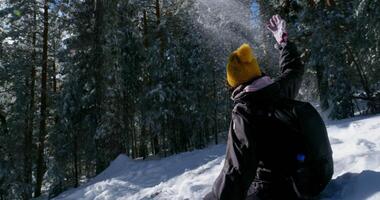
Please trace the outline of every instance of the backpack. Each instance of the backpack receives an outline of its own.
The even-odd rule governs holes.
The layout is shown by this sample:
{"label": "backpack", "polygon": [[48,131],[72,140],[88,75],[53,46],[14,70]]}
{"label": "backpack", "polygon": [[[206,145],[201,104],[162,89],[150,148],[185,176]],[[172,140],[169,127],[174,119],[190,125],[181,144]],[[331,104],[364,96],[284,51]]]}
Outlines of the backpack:
{"label": "backpack", "polygon": [[[333,166],[332,149],[328,137],[326,127],[321,117],[315,108],[309,103],[287,99],[281,101],[282,106],[278,109],[276,109],[277,115],[281,116],[281,121],[285,123],[294,130],[295,136],[302,144],[299,152],[295,155],[297,162],[295,168],[291,174],[290,179],[294,190],[300,199],[306,199],[314,197],[321,193],[331,179],[333,174]],[[286,112],[285,116],[282,112]]]}

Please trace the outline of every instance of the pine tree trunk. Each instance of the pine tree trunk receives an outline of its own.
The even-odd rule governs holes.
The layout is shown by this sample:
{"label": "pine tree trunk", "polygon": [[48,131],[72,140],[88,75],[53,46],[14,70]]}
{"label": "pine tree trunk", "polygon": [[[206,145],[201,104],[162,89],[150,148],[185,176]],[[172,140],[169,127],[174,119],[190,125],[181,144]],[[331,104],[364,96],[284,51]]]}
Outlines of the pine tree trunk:
{"label": "pine tree trunk", "polygon": [[41,196],[41,190],[45,168],[44,156],[45,138],[47,134],[46,130],[47,108],[47,78],[48,56],[48,28],[49,24],[48,22],[49,18],[48,9],[48,0],[44,0],[44,13],[43,17],[44,21],[43,36],[43,50],[42,61],[41,84],[41,96],[40,119],[40,129],[38,138],[37,153],[37,165],[35,193],[35,197]]}
{"label": "pine tree trunk", "polygon": [[145,145],[146,137],[146,127],[144,119],[145,119],[145,117],[143,111],[141,115],[142,119],[141,118],[142,122],[142,125],[140,134],[139,143],[139,157],[143,157],[144,160],[146,156],[146,150],[145,152],[146,144]]}
{"label": "pine tree trunk", "polygon": [[148,23],[147,12],[145,9],[143,12],[143,31],[144,41],[143,43],[145,48],[149,47],[148,46],[148,38],[147,33],[148,35]]}
{"label": "pine tree trunk", "polygon": [[155,155],[156,155],[160,153],[159,139],[157,134],[154,134],[153,137],[153,144],[154,150],[153,148],[154,154]]}
{"label": "pine tree trunk", "polygon": [[[210,137],[208,129],[209,125],[208,118],[206,117],[206,119],[204,121],[203,130],[204,134],[203,134],[206,139],[206,143],[205,145],[202,141],[203,144],[202,147],[204,147],[204,146],[209,144],[210,142]],[[205,112],[205,114],[207,117],[208,113],[208,108]]]}
{"label": "pine tree trunk", "polygon": [[[130,146],[131,147],[130,143],[131,139],[131,131],[128,112],[128,105],[129,104],[126,103],[122,104],[123,110],[122,115],[123,119],[124,129],[125,138],[126,138],[124,142],[125,142],[125,148],[126,154],[127,156],[131,156],[130,152],[131,150]],[[126,89],[124,88],[123,89],[123,102],[128,102],[127,93]],[[126,87],[124,83],[122,87]]]}
{"label": "pine tree trunk", "polygon": [[132,142],[133,158],[136,158],[138,155],[137,147],[137,143],[136,140],[137,142],[136,129],[135,127],[132,123]]}
{"label": "pine tree trunk", "polygon": [[[94,67],[95,89],[95,108],[96,128],[100,127],[101,123],[102,106],[103,94],[103,81],[102,77],[103,69],[103,55],[102,42],[103,14],[104,16],[103,7],[103,0],[95,0],[95,10],[94,15],[95,19],[94,36],[95,34],[94,43]],[[103,142],[101,139],[96,141],[96,147],[97,151],[96,154],[97,159],[96,166],[96,172],[99,173],[105,169],[106,165],[105,157],[103,149]]]}
{"label": "pine tree trunk", "polygon": [[364,90],[365,91],[368,98],[371,99],[372,93],[372,91],[369,85],[369,82],[367,77],[365,73],[364,72],[363,68],[359,63],[357,60],[357,58],[354,54],[352,49],[346,44],[344,44],[347,51],[350,57],[354,64],[356,70],[359,75],[362,86]]}
{"label": "pine tree trunk", "polygon": [[1,110],[0,111],[0,125],[2,126],[0,126],[2,129],[2,134],[6,135],[8,134],[8,130],[7,125],[6,117],[5,113]]}
{"label": "pine tree trunk", "polygon": [[[270,66],[271,64],[271,60],[270,49],[273,48],[273,45],[271,37],[268,37],[269,32],[264,28],[263,30],[262,28],[262,36],[263,40],[262,44],[264,52],[262,60],[264,60],[261,62],[265,65]],[[262,21],[262,22],[266,23],[269,20],[273,13],[272,8],[269,4],[268,1],[262,0],[258,0],[260,17]]]}
{"label": "pine tree trunk", "polygon": [[329,94],[328,91],[329,87],[328,86],[328,82],[325,71],[326,70],[324,65],[322,64],[323,65],[318,65],[316,66],[316,70],[317,74],[316,74],[318,86],[318,92],[320,97],[320,101],[321,107],[323,111],[328,109],[329,108],[328,95]]}
{"label": "pine tree trunk", "polygon": [[73,151],[74,167],[74,179],[75,181],[74,186],[75,188],[79,186],[79,178],[78,167],[79,169],[78,162],[78,140],[77,133],[75,130],[73,140],[74,146]]}
{"label": "pine tree trunk", "polygon": [[166,135],[167,128],[166,128],[167,126],[166,119],[163,119],[162,127],[161,132],[162,130],[161,134],[162,132],[161,136],[162,134],[162,149],[164,152],[164,157],[168,156],[167,155],[167,133]]}
{"label": "pine tree trunk", "polygon": [[284,0],[284,3],[282,7],[282,13],[283,11],[282,15],[285,16],[289,16],[290,6],[290,0]]}
{"label": "pine tree trunk", "polygon": [[315,0],[308,0],[308,3],[309,7],[314,8],[316,7],[316,3]]}
{"label": "pine tree trunk", "polygon": [[[155,2],[155,6],[156,22],[158,34],[160,50],[160,55],[162,59],[163,61],[164,59],[164,49],[165,45],[164,36],[162,33],[162,30],[160,30],[161,18],[161,11],[160,0],[156,0]],[[163,63],[162,61],[161,63]]]}
{"label": "pine tree trunk", "polygon": [[326,5],[330,7],[333,7],[335,4],[334,0],[326,0]]}
{"label": "pine tree trunk", "polygon": [[24,182],[27,186],[27,191],[23,194],[23,199],[30,199],[32,196],[32,186],[31,188],[32,180],[32,156],[33,134],[34,115],[35,109],[35,87],[36,71],[35,67],[36,59],[36,22],[37,18],[36,13],[36,8],[34,8],[34,12],[33,16],[34,24],[32,36],[32,56],[31,54],[32,62],[29,87],[29,98],[30,98],[28,107],[27,120],[27,127],[24,133]]}
{"label": "pine tree trunk", "polygon": [[[56,67],[57,69],[56,62],[56,55],[55,57],[56,51],[56,41],[54,38],[53,42],[53,46],[54,56],[52,66],[53,64],[53,69],[52,74],[53,72],[52,76],[53,80],[52,86],[54,94],[56,94],[58,90],[57,87],[57,81],[56,76],[57,74],[56,69],[57,71]],[[57,118],[56,119],[57,121]]]}
{"label": "pine tree trunk", "polygon": [[213,96],[214,116],[213,115],[214,121],[213,127],[214,135],[214,140],[215,144],[218,144],[218,139],[217,117],[217,103],[218,105],[217,98],[217,92],[216,75],[216,70],[217,69],[213,68]]}

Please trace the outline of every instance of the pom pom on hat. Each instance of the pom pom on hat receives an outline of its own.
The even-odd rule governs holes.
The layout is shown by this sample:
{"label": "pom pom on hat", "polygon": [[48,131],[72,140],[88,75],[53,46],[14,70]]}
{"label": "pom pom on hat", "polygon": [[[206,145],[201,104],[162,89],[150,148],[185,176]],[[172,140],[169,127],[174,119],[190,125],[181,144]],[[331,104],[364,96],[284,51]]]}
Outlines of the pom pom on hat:
{"label": "pom pom on hat", "polygon": [[230,86],[234,88],[257,77],[261,76],[261,74],[262,74],[257,61],[250,46],[247,44],[243,44],[235,51],[230,55],[227,66],[227,81]]}
{"label": "pom pom on hat", "polygon": [[236,53],[239,58],[242,62],[247,63],[252,61],[253,58],[254,60],[253,52],[251,48],[248,44],[244,43],[246,44],[241,45],[236,51]]}

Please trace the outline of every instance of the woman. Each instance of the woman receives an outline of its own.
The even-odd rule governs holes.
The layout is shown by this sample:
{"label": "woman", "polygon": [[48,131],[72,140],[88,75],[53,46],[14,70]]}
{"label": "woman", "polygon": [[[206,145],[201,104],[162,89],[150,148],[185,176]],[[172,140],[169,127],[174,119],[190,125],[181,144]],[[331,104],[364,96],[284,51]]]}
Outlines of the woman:
{"label": "woman", "polygon": [[[300,150],[304,145],[302,141],[298,141],[294,133],[296,128],[288,120],[287,113],[292,112],[293,106],[289,101],[295,98],[300,87],[304,71],[304,67],[300,60],[294,44],[289,41],[286,29],[286,23],[280,16],[274,15],[266,27],[272,32],[277,42],[277,46],[280,52],[280,64],[281,74],[277,79],[273,80],[262,72],[249,44],[244,44],[231,54],[227,66],[227,82],[233,90],[232,97],[235,105],[232,113],[232,117],[227,144],[225,163],[222,171],[214,183],[212,191],[204,199],[286,199],[298,199],[300,195],[294,185],[294,181],[290,180],[291,175],[299,164],[305,160],[305,156]],[[318,192],[326,185],[331,176],[331,168],[329,164],[326,168],[329,177],[324,178],[319,185]],[[331,160],[331,149],[327,140],[326,151],[326,157]],[[317,125],[325,130],[323,122]],[[327,139],[327,131],[323,133]]]}

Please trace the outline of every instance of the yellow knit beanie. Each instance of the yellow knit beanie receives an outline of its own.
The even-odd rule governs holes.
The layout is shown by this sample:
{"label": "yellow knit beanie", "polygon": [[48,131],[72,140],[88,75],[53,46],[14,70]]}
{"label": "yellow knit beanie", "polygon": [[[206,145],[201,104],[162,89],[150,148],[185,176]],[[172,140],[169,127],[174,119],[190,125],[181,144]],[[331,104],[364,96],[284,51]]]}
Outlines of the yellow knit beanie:
{"label": "yellow knit beanie", "polygon": [[234,88],[254,78],[261,76],[261,71],[256,58],[255,57],[251,48],[248,44],[243,44],[236,50],[230,55],[227,66],[227,81],[230,86]]}

